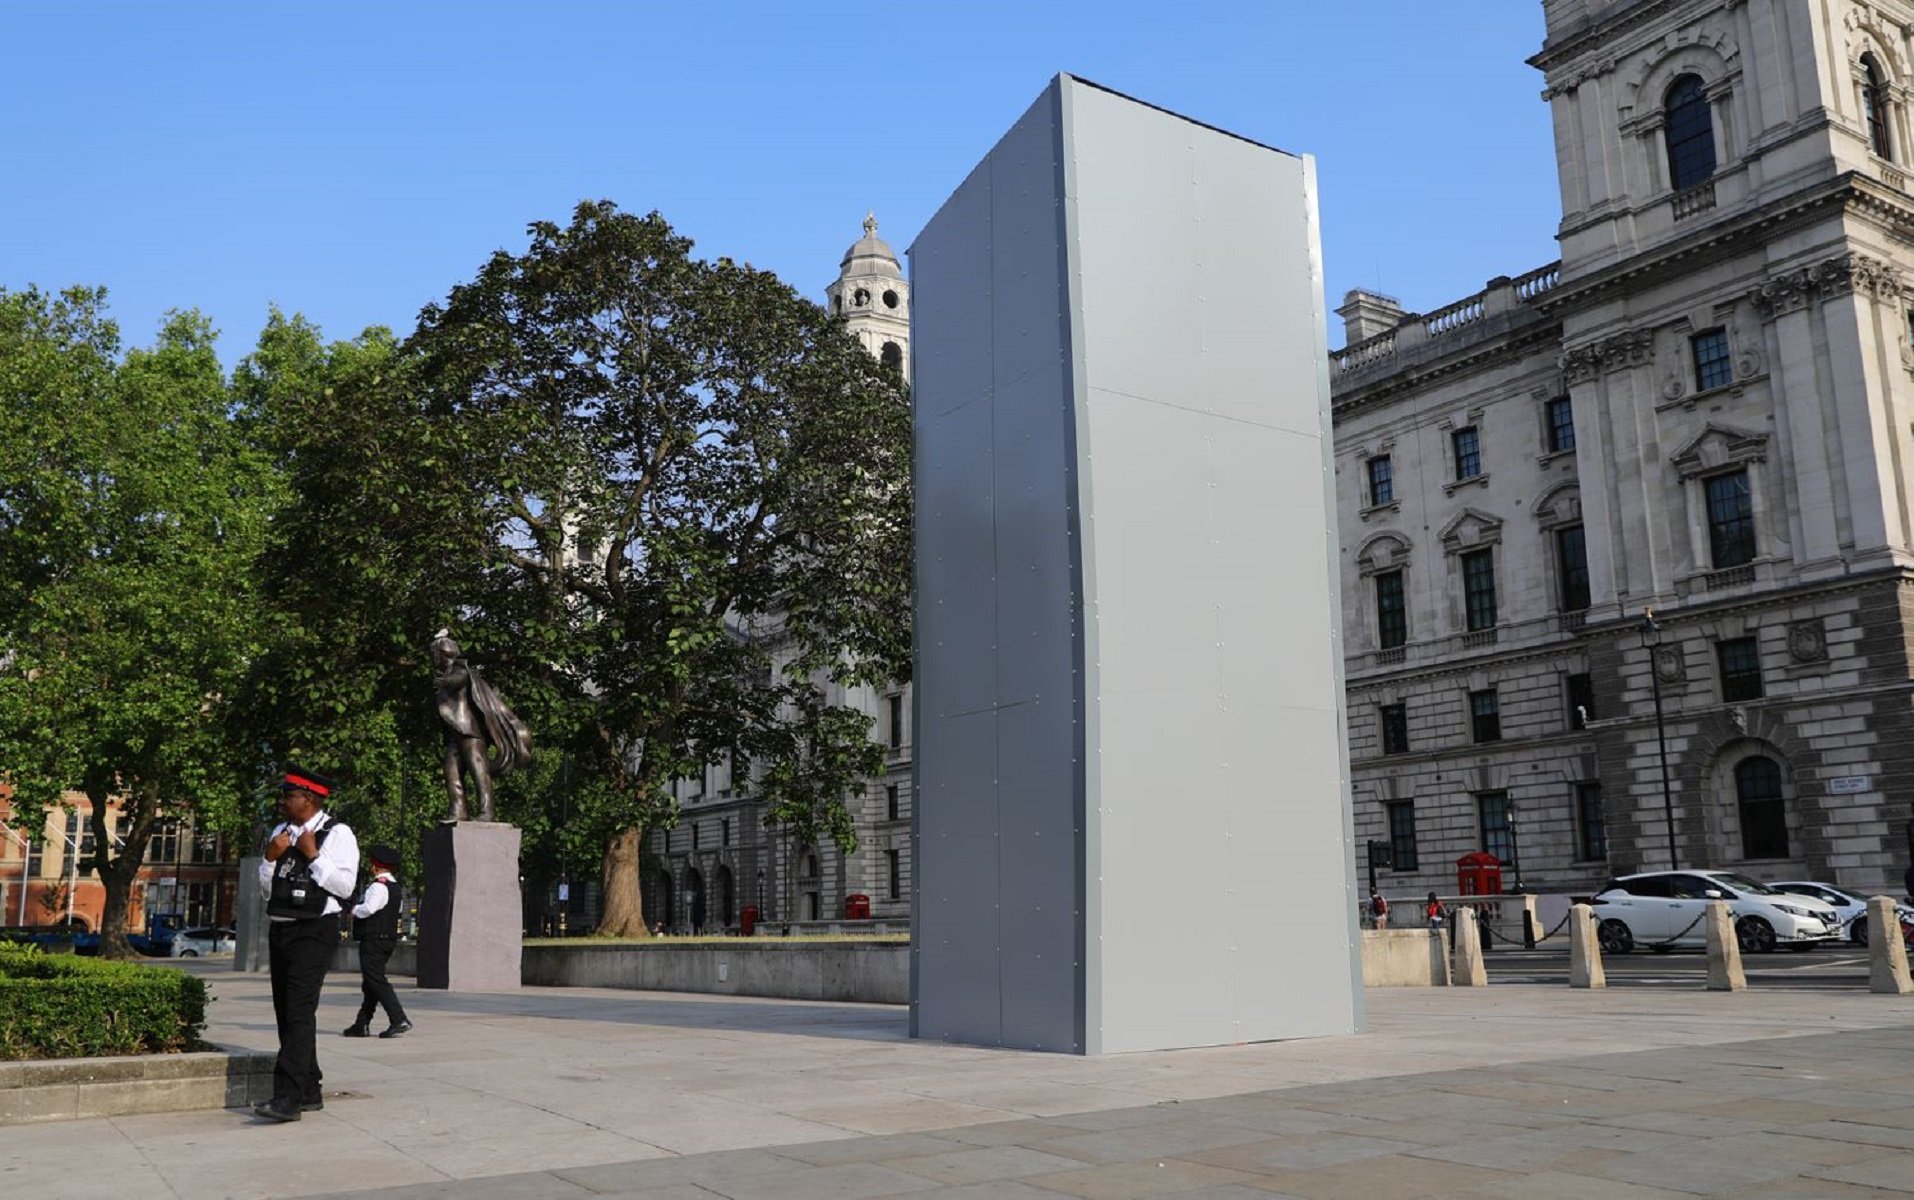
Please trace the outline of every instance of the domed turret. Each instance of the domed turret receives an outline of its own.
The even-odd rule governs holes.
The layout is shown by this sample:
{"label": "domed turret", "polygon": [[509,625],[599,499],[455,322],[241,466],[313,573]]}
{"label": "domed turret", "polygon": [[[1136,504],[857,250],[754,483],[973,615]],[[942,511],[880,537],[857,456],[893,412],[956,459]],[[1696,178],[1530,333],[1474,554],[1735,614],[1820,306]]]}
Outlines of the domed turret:
{"label": "domed turret", "polygon": [[909,375],[909,287],[894,251],[877,233],[878,222],[872,213],[863,222],[864,236],[852,244],[842,258],[839,278],[826,289],[830,311],[844,319],[848,328],[875,357]]}

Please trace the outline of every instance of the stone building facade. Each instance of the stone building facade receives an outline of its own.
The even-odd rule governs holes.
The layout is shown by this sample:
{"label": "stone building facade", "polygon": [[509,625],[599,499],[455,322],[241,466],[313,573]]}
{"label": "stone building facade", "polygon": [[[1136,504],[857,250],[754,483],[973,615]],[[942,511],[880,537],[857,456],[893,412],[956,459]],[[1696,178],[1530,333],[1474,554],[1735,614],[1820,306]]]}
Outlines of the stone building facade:
{"label": "stone building facade", "polygon": [[1611,875],[1670,866],[1725,866],[1758,878],[1818,878],[1865,890],[1901,890],[1914,786],[1910,645],[1914,625],[1914,203],[1904,174],[1913,150],[1914,3],[1900,0],[1544,0],[1547,40],[1534,59],[1553,118],[1562,200],[1560,263],[1492,283],[1480,294],[1426,315],[1405,313],[1387,297],[1352,292],[1341,309],[1349,338],[1332,362],[1358,867],[1370,841],[1392,845],[1394,866],[1378,873],[1387,894],[1455,891],[1459,855],[1488,849],[1532,890],[1587,892]]}
{"label": "stone building facade", "polygon": [[[885,749],[885,773],[848,801],[858,839],[857,849],[847,857],[833,845],[805,846],[765,825],[763,804],[754,798],[746,772],[724,762],[707,770],[703,779],[680,781],[674,789],[683,814],[676,830],[650,832],[648,851],[662,870],[645,877],[646,918],[677,931],[735,928],[745,905],[758,908],[761,921],[779,924],[842,918],[847,895],[867,896],[872,917],[904,921],[909,915],[911,784],[910,685],[846,689],[821,676],[816,680],[828,703],[856,708],[871,718],[873,735]],[[862,237],[845,252],[838,277],[826,288],[826,303],[874,357],[909,372],[909,287],[892,248],[878,236],[875,216],[866,216]],[[752,630],[755,637],[776,639],[775,629]]]}

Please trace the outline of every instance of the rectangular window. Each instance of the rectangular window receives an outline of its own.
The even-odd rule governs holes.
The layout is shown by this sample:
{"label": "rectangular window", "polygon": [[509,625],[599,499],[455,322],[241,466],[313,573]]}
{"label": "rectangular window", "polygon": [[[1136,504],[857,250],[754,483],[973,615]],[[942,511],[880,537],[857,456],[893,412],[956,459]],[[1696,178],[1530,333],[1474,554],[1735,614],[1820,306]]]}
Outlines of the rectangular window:
{"label": "rectangular window", "polygon": [[1590,604],[1590,577],[1587,563],[1584,526],[1577,524],[1555,530],[1558,569],[1561,591],[1561,604],[1563,612],[1579,612],[1587,609]]}
{"label": "rectangular window", "polygon": [[729,847],[731,843],[731,822],[728,818],[721,821],[721,846],[725,847]]}
{"label": "rectangular window", "polygon": [[1374,579],[1377,617],[1378,645],[1384,649],[1399,647],[1407,643],[1406,614],[1403,584],[1403,573],[1400,569],[1377,574]]}
{"label": "rectangular window", "polygon": [[180,830],[177,822],[169,819],[161,822],[150,836],[146,858],[147,862],[156,864],[167,863],[176,863],[179,859]]}
{"label": "rectangular window", "polygon": [[1369,505],[1373,507],[1393,503],[1393,479],[1391,458],[1386,455],[1378,455],[1367,460]]}
{"label": "rectangular window", "polygon": [[1745,564],[1756,556],[1750,485],[1747,472],[1744,468],[1708,478],[1704,483],[1713,567],[1719,569]]}
{"label": "rectangular window", "polygon": [[1694,335],[1690,340],[1694,358],[1697,391],[1705,391],[1726,386],[1732,382],[1733,376],[1728,336],[1725,329],[1717,328]]}
{"label": "rectangular window", "polygon": [[700,827],[695,821],[690,827],[691,837],[691,848],[694,852],[699,849],[700,837]]}
{"label": "rectangular window", "polygon": [[222,845],[220,837],[216,833],[196,831],[192,837],[189,861],[195,864],[217,864],[222,859]]}
{"label": "rectangular window", "polygon": [[1509,797],[1507,791],[1491,791],[1477,794],[1477,801],[1482,849],[1507,865],[1514,864],[1514,837],[1512,828]]}
{"label": "rectangular window", "polygon": [[895,900],[900,898],[901,888],[901,852],[895,849],[887,850],[888,886],[888,899]]}
{"label": "rectangular window", "polygon": [[1458,482],[1474,478],[1482,474],[1481,465],[1478,432],[1473,425],[1456,429],[1452,433],[1452,443],[1454,455],[1455,478]]}
{"label": "rectangular window", "polygon": [[1406,711],[1406,705],[1398,703],[1379,707],[1382,754],[1401,754],[1409,751]]}
{"label": "rectangular window", "polygon": [[1586,673],[1571,673],[1564,678],[1568,711],[1568,724],[1571,729],[1585,728],[1588,721],[1596,717],[1591,675]]}
{"label": "rectangular window", "polygon": [[1757,641],[1755,636],[1721,640],[1716,646],[1721,684],[1722,697],[1725,702],[1733,702],[1758,699],[1764,695]]}
{"label": "rectangular window", "polygon": [[1496,690],[1492,688],[1469,692],[1469,701],[1473,739],[1475,743],[1497,742],[1501,737],[1499,718],[1499,698]]}
{"label": "rectangular window", "polygon": [[1601,787],[1597,782],[1580,782],[1575,785],[1579,861],[1601,861],[1607,858],[1604,809]]}
{"label": "rectangular window", "polygon": [[1418,851],[1417,847],[1414,802],[1410,800],[1387,803],[1386,809],[1393,867],[1397,871],[1413,872],[1418,870]]}
{"label": "rectangular window", "polygon": [[903,711],[901,694],[894,694],[888,697],[889,741],[890,748],[895,749],[901,748],[903,744]]}
{"label": "rectangular window", "polygon": [[896,821],[900,819],[900,789],[898,784],[890,784],[885,787],[887,820]]}
{"label": "rectangular window", "polygon": [[215,921],[214,902],[214,890],[212,882],[194,882],[188,885],[186,905],[183,920],[188,927],[211,925]]}
{"label": "rectangular window", "polygon": [[1466,627],[1471,632],[1493,628],[1497,621],[1497,602],[1492,549],[1482,549],[1460,555],[1465,595]]}
{"label": "rectangular window", "polygon": [[1562,396],[1547,400],[1545,407],[1547,434],[1546,445],[1549,453],[1559,453],[1573,450],[1576,444],[1572,405],[1570,397]]}

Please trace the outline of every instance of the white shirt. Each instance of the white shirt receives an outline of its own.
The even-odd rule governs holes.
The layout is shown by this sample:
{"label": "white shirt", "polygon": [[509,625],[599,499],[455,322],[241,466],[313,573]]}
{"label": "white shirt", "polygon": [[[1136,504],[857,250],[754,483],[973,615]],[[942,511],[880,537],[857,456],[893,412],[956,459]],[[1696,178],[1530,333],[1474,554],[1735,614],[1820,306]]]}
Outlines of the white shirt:
{"label": "white shirt", "polygon": [[[328,894],[323,916],[343,912],[342,899],[350,895],[357,880],[359,853],[356,837],[349,826],[332,820],[323,810],[303,824],[282,823],[274,829],[272,837],[286,831],[295,844],[286,853],[296,853],[296,841],[303,832],[330,823],[333,827],[319,847],[319,854],[310,865],[310,873],[314,882]],[[272,876],[279,863],[262,858],[258,876],[261,892],[270,899]],[[292,920],[296,918],[273,916],[274,921]]]}
{"label": "white shirt", "polygon": [[361,902],[352,909],[352,914],[355,919],[365,919],[382,910],[388,901],[389,893],[386,883],[394,877],[389,873],[381,872],[375,876],[373,881],[368,885]]}

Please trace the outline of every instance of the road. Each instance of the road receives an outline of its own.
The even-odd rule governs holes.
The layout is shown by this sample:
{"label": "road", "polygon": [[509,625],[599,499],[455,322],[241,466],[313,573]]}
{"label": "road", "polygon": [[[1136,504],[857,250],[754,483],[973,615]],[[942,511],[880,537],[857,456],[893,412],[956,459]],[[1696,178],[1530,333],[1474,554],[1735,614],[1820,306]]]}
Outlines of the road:
{"label": "road", "polygon": [[[1802,953],[1743,954],[1742,962],[1750,989],[1867,989],[1869,978],[1869,961],[1865,951],[1844,944]],[[1665,953],[1637,951],[1624,955],[1606,955],[1602,961],[1609,987],[1673,988],[1690,989],[1706,986],[1707,955],[1701,950],[1675,950]],[[1497,949],[1484,955],[1490,983],[1567,983],[1569,967],[1566,945],[1559,948],[1541,947],[1533,951]]]}

